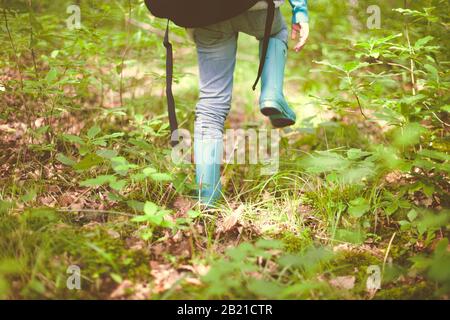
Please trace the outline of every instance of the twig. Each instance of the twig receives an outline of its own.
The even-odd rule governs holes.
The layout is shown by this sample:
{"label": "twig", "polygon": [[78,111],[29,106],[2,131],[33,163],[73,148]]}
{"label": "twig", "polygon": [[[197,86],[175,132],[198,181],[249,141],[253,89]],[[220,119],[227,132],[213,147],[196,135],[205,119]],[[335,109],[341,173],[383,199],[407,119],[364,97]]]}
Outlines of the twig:
{"label": "twig", "polygon": [[14,52],[14,56],[16,61],[16,64],[20,79],[21,86],[22,90],[24,85],[23,82],[23,78],[21,70],[19,61],[18,56],[17,50],[14,43],[11,32],[9,28],[8,19],[7,17],[6,8],[2,9],[5,21],[5,25],[8,35],[11,46]]}
{"label": "twig", "polygon": [[[408,43],[408,47],[410,55],[411,55],[410,60],[410,73],[412,88],[412,93],[414,97],[416,94],[416,84],[414,72],[415,70],[415,65],[412,56],[414,54],[414,50],[411,45],[409,34],[408,22],[406,16],[405,17],[405,35]],[[405,0],[404,3],[404,7],[406,8],[408,7],[407,3],[407,0]]]}
{"label": "twig", "polygon": [[62,213],[70,213],[81,212],[88,213],[107,214],[114,214],[126,216],[130,217],[134,217],[135,215],[127,213],[122,212],[105,210],[85,209],[58,209],[55,211]]}
{"label": "twig", "polygon": [[433,115],[439,122],[445,126],[446,126],[450,127],[450,124],[445,122],[446,121],[441,120],[434,111],[431,110],[427,104],[428,103],[423,103],[423,104]]}
{"label": "twig", "polygon": [[385,267],[387,260],[391,247],[393,241],[396,235],[396,233],[395,231],[391,238],[387,248],[385,256],[383,261],[382,270],[382,276],[384,273]]}
{"label": "twig", "polygon": [[368,119],[368,118],[365,114],[363,110],[362,104],[361,103],[359,97],[355,91],[353,89],[354,98],[355,96],[360,112],[367,121]]}
{"label": "twig", "polygon": [[400,64],[394,63],[387,63],[387,65],[394,66],[405,69],[405,70],[410,71],[410,68],[404,66]]}

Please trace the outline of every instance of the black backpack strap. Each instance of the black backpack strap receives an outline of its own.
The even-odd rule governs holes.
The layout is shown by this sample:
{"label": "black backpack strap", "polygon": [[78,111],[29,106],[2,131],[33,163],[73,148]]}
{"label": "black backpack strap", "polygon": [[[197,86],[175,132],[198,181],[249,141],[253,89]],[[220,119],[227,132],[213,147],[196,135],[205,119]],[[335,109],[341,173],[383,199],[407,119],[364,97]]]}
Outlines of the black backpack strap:
{"label": "black backpack strap", "polygon": [[170,20],[168,20],[164,40],[164,45],[166,49],[166,92],[168,108],[168,114],[171,133],[171,143],[172,147],[176,146],[179,142],[178,129],[178,124],[176,115],[175,102],[173,94],[172,86],[173,80],[173,50],[172,45],[169,40],[169,29]]}
{"label": "black backpack strap", "polygon": [[253,90],[256,90],[256,87],[262,75],[262,74],[265,64],[271,33],[272,27],[274,21],[275,13],[275,4],[273,0],[266,0],[268,5],[268,9],[265,28],[265,32],[263,41],[262,50],[257,78],[253,86]]}

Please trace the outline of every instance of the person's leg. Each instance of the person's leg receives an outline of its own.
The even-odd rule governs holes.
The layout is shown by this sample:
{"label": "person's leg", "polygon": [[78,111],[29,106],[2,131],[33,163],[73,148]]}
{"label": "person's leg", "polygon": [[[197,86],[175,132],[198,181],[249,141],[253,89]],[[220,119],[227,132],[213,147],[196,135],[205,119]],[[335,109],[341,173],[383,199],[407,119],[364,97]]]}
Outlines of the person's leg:
{"label": "person's leg", "polygon": [[[260,109],[263,114],[270,117],[271,123],[276,127],[284,127],[295,124],[296,116],[288,104],[283,94],[284,74],[287,55],[288,31],[285,22],[279,9],[277,9],[272,29],[272,35],[270,39],[265,65],[261,79]],[[239,22],[242,26],[242,31],[254,36],[260,40],[260,50],[262,45],[262,40],[264,35],[265,23],[267,15],[267,10],[259,10],[257,11],[249,11],[239,18]]]}
{"label": "person's leg", "polygon": [[207,28],[199,28],[194,31],[194,37],[197,48],[200,78],[200,94],[196,109],[195,131],[194,138],[194,155],[196,166],[196,180],[199,187],[199,200],[203,204],[211,207],[221,194],[220,170],[223,154],[223,137],[224,123],[229,112],[231,104],[233,84],[233,77],[236,59],[237,39],[237,34],[232,31],[227,21]]}
{"label": "person's leg", "polygon": [[285,42],[276,37],[271,37],[267,53],[264,69],[261,78],[260,110],[264,115],[269,117],[273,126],[277,128],[282,128],[288,126],[294,125],[296,121],[296,115],[289,105],[283,93],[285,68],[287,56],[287,46]]}
{"label": "person's leg", "polygon": [[[267,10],[261,9],[263,10],[258,10],[248,11],[232,20],[233,25],[235,29],[255,37],[259,40],[262,41],[264,37],[267,14]],[[288,43],[288,30],[285,22],[281,12],[278,7],[275,12],[274,21],[272,27],[271,37],[276,38],[282,41],[287,45]]]}

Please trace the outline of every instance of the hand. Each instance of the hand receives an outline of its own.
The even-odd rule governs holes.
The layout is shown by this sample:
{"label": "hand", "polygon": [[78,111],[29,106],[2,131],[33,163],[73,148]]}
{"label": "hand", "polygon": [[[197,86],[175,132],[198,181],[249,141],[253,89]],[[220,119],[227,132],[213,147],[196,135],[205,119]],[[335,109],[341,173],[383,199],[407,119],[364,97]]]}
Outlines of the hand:
{"label": "hand", "polygon": [[294,48],[295,52],[300,52],[303,48],[304,47],[309,36],[309,23],[304,22],[304,23],[293,24],[292,27],[292,40],[296,40],[298,36],[298,41]]}

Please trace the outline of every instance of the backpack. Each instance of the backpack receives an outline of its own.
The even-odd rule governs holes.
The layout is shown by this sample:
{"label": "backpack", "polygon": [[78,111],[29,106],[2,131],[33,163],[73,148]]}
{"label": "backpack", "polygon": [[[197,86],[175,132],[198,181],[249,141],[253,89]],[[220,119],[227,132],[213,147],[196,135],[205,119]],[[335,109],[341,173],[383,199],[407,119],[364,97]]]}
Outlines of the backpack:
{"label": "backpack", "polygon": [[[181,27],[192,28],[204,27],[213,24],[232,18],[248,10],[261,0],[145,0],[146,6],[154,16],[167,19],[167,25],[163,43],[166,49],[166,91],[168,110],[168,114],[171,132],[171,144],[174,148],[179,142],[179,137],[177,132],[178,124],[176,116],[175,103],[172,90],[173,76],[173,50],[172,45],[169,40],[169,31],[170,21]],[[265,0],[268,4],[268,11],[262,48],[260,63],[256,80],[253,86],[253,90],[255,90],[263,71],[273,22],[275,13],[275,7],[274,0]]]}

